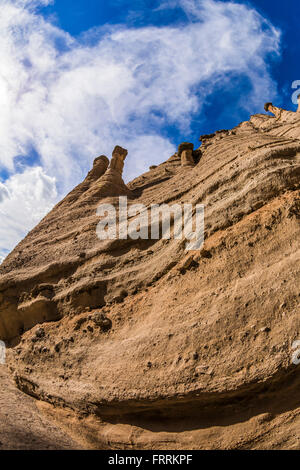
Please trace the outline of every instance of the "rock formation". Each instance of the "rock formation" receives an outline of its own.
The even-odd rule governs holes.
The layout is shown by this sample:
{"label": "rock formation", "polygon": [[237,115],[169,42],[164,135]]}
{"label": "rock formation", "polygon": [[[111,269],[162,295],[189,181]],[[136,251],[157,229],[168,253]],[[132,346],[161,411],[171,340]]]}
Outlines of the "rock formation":
{"label": "rock formation", "polygon": [[[167,161],[125,185],[121,177],[126,151],[116,148],[109,169],[106,157],[100,157],[89,176],[45,217],[10,254],[0,267],[0,338],[9,345],[8,360],[19,388],[31,395],[59,407],[63,406],[96,420],[90,431],[100,448],[217,448],[222,449],[271,448],[299,448],[298,432],[300,421],[299,388],[300,384],[299,366],[292,363],[293,342],[300,339],[299,305],[300,293],[300,115],[268,104],[265,108],[276,116],[257,114],[233,129],[201,137],[202,146],[193,153],[191,144],[185,144]],[[181,240],[99,240],[96,235],[98,205],[104,201],[116,205],[119,195],[128,195],[133,203],[152,204],[197,203],[205,205],[205,245],[200,252],[187,252]],[[194,167],[183,174],[182,164]],[[201,159],[191,160],[197,151]]]}
{"label": "rock formation", "polygon": [[181,163],[183,167],[185,167],[194,166],[195,164],[193,157],[194,144],[190,143],[183,143],[179,145],[178,154],[181,159]]}
{"label": "rock formation", "polygon": [[130,192],[123,180],[122,177],[124,166],[124,162],[128,153],[128,151],[117,145],[114,150],[112,155],[112,159],[108,169],[104,175],[101,179],[99,186],[101,189],[101,196],[103,197],[107,196],[130,195]]}

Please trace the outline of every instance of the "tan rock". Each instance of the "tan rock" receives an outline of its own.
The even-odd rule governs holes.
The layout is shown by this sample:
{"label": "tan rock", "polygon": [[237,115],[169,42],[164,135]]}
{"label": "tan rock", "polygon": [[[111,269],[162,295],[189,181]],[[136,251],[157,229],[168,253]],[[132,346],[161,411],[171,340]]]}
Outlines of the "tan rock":
{"label": "tan rock", "polygon": [[181,159],[181,163],[183,167],[195,166],[195,163],[193,157],[193,153],[194,145],[190,143],[181,143],[178,150],[178,155]]}
{"label": "tan rock", "polygon": [[[296,448],[300,415],[298,393],[300,377],[297,367],[292,364],[292,343],[299,338],[300,232],[299,218],[300,130],[298,113],[267,106],[276,115],[257,114],[231,131],[213,134],[203,139],[200,162],[183,175],[181,158],[184,151],[193,151],[188,146],[155,169],[125,185],[122,174],[126,151],[117,150],[105,175],[100,175],[107,164],[105,157],[100,162],[101,170],[94,171],[38,224],[0,266],[0,338],[9,344],[7,359],[21,389],[43,400],[101,417],[101,423],[94,424],[91,432],[98,444],[126,448],[233,448]],[[177,240],[99,240],[96,235],[97,207],[103,198],[129,193],[134,196],[134,203],[151,204],[197,202],[205,205],[205,248],[198,254],[185,252],[185,244]],[[109,320],[111,328],[98,328],[92,319],[96,311]],[[42,324],[45,335],[35,342],[34,324]],[[275,415],[274,421],[264,422],[259,417],[265,413]],[[118,304],[119,292],[127,292]],[[284,304],[285,318],[279,308]],[[180,266],[188,267],[179,273]]]}
{"label": "tan rock", "polygon": [[122,177],[124,166],[124,164],[128,151],[119,146],[116,146],[113,152],[111,161],[108,169],[101,179],[99,186],[99,193],[102,197],[124,195],[130,195],[130,191],[125,184]]}

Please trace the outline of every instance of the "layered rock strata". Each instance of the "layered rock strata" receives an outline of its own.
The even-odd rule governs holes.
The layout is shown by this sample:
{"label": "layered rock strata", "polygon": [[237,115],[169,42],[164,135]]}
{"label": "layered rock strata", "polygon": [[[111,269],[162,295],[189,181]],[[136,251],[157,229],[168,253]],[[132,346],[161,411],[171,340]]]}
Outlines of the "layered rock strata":
{"label": "layered rock strata", "polygon": [[[275,115],[257,114],[233,129],[201,137],[202,146],[194,152],[191,145],[184,146],[168,160],[126,185],[122,179],[122,167],[126,152],[118,147],[108,170],[105,156],[97,160],[91,174],[43,219],[12,252],[0,267],[0,338],[10,344],[9,361],[19,387],[34,396],[52,403],[99,416],[109,424],[105,434],[113,445],[140,447],[211,448],[212,436],[220,436],[220,425],[230,428],[242,418],[247,433],[256,419],[256,441],[277,422],[283,424],[279,417],[289,412],[297,419],[299,408],[299,369],[291,362],[294,341],[300,340],[299,306],[300,294],[300,115],[268,104],[265,108]],[[105,202],[118,205],[120,195],[129,195],[129,204],[177,204],[188,203],[205,205],[205,245],[200,252],[185,252],[185,240],[98,240],[96,233],[98,204]],[[230,444],[231,448],[239,448],[237,436]],[[260,421],[254,417],[268,414],[268,419]],[[119,437],[123,425],[129,432]],[[227,447],[221,437],[219,448]]]}

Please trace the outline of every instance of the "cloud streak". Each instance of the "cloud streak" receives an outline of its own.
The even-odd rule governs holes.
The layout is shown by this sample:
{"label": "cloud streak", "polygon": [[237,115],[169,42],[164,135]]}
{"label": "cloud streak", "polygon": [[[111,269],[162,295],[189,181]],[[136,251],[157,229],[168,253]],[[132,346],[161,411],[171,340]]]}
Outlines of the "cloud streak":
{"label": "cloud streak", "polygon": [[[0,0],[1,13],[0,22],[0,106],[0,167],[10,173],[11,177],[0,185],[0,250],[11,249],[51,206],[75,184],[79,182],[90,168],[93,157],[105,153],[109,156],[115,144],[125,145],[129,150],[127,179],[132,178],[152,164],[157,164],[170,156],[175,148],[164,130],[169,126],[175,126],[181,134],[188,130],[193,116],[200,114],[208,95],[222,82],[225,88],[233,73],[247,78],[251,84],[251,90],[240,98],[240,106],[251,112],[264,98],[276,95],[276,87],[271,78],[266,64],[269,54],[278,54],[280,37],[279,32],[251,8],[231,2],[220,2],[213,0],[180,0],[163,4],[164,8],[181,7],[191,20],[172,26],[129,28],[122,25],[95,29],[77,40],[35,12],[35,7],[49,1],[11,0]],[[20,201],[35,211],[34,216],[25,220],[19,209]],[[32,199],[29,186],[39,184],[40,192]],[[25,158],[21,171],[16,163]],[[37,157],[37,163],[32,156],[33,148]],[[19,192],[18,185],[24,188]]]}
{"label": "cloud streak", "polygon": [[4,184],[0,184],[0,217],[1,221],[0,228],[0,237],[2,248],[2,252],[0,256],[4,256],[7,251],[12,249],[17,241],[21,240],[25,233],[29,231],[33,226],[39,222],[45,213],[51,209],[57,197],[55,178],[47,176],[40,167],[26,169],[22,174],[16,174],[10,177]]}

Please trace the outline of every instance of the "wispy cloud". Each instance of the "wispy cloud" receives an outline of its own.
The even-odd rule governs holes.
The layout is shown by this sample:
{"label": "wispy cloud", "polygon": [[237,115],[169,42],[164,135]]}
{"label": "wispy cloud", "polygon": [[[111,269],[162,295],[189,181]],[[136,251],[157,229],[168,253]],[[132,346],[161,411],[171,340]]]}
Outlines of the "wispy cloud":
{"label": "wispy cloud", "polygon": [[46,211],[50,210],[57,198],[57,194],[55,182],[55,178],[46,175],[40,167],[26,169],[22,174],[16,174],[10,177],[4,184],[0,184],[0,217],[1,221],[0,228],[0,236],[1,246],[0,257],[13,248],[17,241],[21,240],[25,233],[41,220]]}
{"label": "wispy cloud", "polygon": [[[213,0],[179,0],[163,7],[180,6],[189,16],[191,22],[161,27],[126,28],[122,25],[95,29],[80,39],[76,39],[36,13],[34,8],[40,4],[48,4],[48,0],[0,0],[0,106],[0,168],[8,170],[12,176],[0,186],[0,251],[12,247],[63,194],[81,180],[96,155],[105,153],[109,156],[115,144],[125,145],[129,150],[127,178],[131,178],[153,164],[162,161],[171,155],[175,146],[161,130],[170,125],[175,126],[182,132],[188,129],[192,118],[201,111],[207,96],[221,80],[225,88],[232,73],[247,77],[252,85],[246,96],[241,94],[240,105],[251,111],[265,99],[276,95],[276,87],[268,73],[267,60],[269,54],[277,54],[279,50],[279,32],[250,7],[229,2],[220,2]],[[30,156],[32,148],[39,156],[39,169],[25,168],[17,175],[16,156]],[[33,217],[23,217],[20,208],[23,204],[34,213]],[[32,185],[38,182],[42,192],[31,197]],[[20,183],[25,191],[20,193],[17,188]]]}

